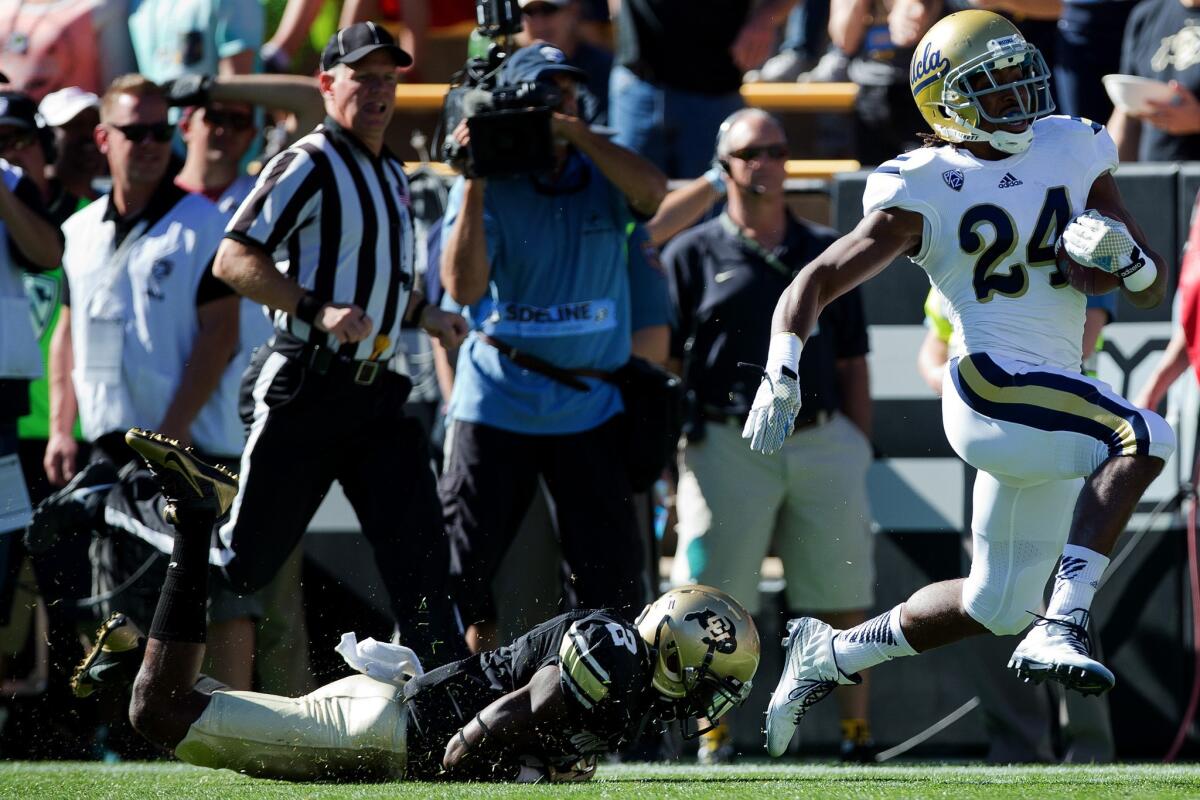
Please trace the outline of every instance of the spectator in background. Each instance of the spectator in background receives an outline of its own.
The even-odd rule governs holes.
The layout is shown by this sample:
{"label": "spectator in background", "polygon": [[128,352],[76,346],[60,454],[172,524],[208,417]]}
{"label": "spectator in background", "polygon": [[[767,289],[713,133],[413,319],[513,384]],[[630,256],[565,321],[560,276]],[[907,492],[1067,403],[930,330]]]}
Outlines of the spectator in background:
{"label": "spectator in background", "polygon": [[583,11],[582,0],[520,0],[524,29],[518,38],[519,43],[526,45],[532,41],[545,41],[565,53],[567,64],[578,68],[588,75],[585,86],[596,107],[583,109],[583,118],[588,122],[604,125],[607,121],[609,80],[613,62],[612,54],[580,38],[580,28]]}
{"label": "spectator in background", "polygon": [[[124,431],[152,418],[173,436],[195,444],[208,454],[225,455],[238,452],[240,442],[220,439],[203,410],[235,346],[236,300],[206,270],[221,232],[221,219],[211,202],[176,188],[166,170],[173,127],[166,120],[167,103],[161,88],[141,75],[119,78],[105,94],[96,140],[112,171],[113,193],[68,220],[65,266],[69,289],[52,355],[52,373],[57,365],[76,377],[75,393],[69,384],[52,384],[52,428],[46,468],[52,484],[60,485],[71,477],[66,458],[74,414],[55,414],[54,405],[73,410],[77,393],[84,435],[98,448],[94,455],[122,466],[134,457],[123,441]],[[96,255],[110,246],[116,253],[109,270],[97,270]],[[157,258],[164,248],[176,251],[177,258],[166,261]]]}
{"label": "spectator in background", "polygon": [[0,19],[5,20],[0,47],[0,70],[6,75],[13,88],[25,91],[36,101],[59,89],[74,86],[93,93],[101,93],[115,77],[134,71],[135,62],[126,21],[128,11],[126,0],[0,0]]}
{"label": "spectator in background", "polygon": [[1120,72],[1171,83],[1176,97],[1165,103],[1152,102],[1150,113],[1136,115],[1119,108],[1115,109],[1107,126],[1118,147],[1118,155],[1122,161],[1183,161],[1200,160],[1200,49],[1196,27],[1200,24],[1200,0],[1143,0],[1130,15],[1123,40]]}
{"label": "spectator in background", "polygon": [[[676,237],[664,252],[678,322],[672,337],[672,357],[689,393],[691,419],[676,498],[679,538],[671,581],[676,584],[699,583],[721,586],[754,613],[758,613],[761,564],[772,545],[784,563],[788,615],[805,608],[840,628],[862,623],[873,603],[874,563],[865,475],[871,462],[867,332],[860,293],[854,289],[825,308],[800,362],[805,397],[795,430],[781,452],[766,459],[744,447],[740,434],[760,377],[738,363],[764,363],[770,333],[762,323],[762,310],[782,293],[794,275],[837,237],[834,232],[795,218],[787,209],[784,194],[787,142],[781,122],[761,109],[738,111],[721,125],[715,153],[729,194],[725,213]],[[869,727],[866,685],[842,696],[842,758],[864,762],[875,755]],[[701,755],[713,759],[721,738],[719,730],[702,744]]]}
{"label": "spectator in background", "polygon": [[[5,162],[0,162],[0,293],[0,605],[11,609],[24,556],[20,532],[32,519],[29,492],[19,456],[19,419],[31,412],[30,382],[43,376],[44,370],[24,281],[28,274],[56,269],[62,254],[62,239],[57,227],[47,218],[41,194],[35,181]],[[31,123],[35,106],[27,96],[6,93],[0,97],[0,123],[4,145],[11,151],[30,136],[25,123]],[[38,639],[43,641],[47,631],[42,627]],[[42,611],[36,617],[45,620]]]}
{"label": "spectator in background", "polygon": [[[114,191],[71,217],[64,225],[67,243],[63,264],[68,282],[60,322],[51,347],[51,430],[45,458],[48,479],[59,486],[71,479],[77,446],[71,434],[77,412],[94,461],[107,462],[79,474],[80,482],[112,475],[135,456],[124,442],[124,431],[152,420],[224,463],[236,463],[245,434],[231,417],[231,399],[217,391],[238,341],[238,298],[211,274],[210,265],[223,229],[223,217],[209,200],[176,187],[168,170],[173,126],[166,121],[168,106],[162,89],[141,75],[129,75],[116,80],[104,96],[96,141],[109,164]],[[234,639],[247,618],[262,614],[257,598],[215,593],[211,614],[215,640]],[[46,539],[76,531],[54,523],[56,512],[65,523],[71,513],[71,485],[45,507]],[[124,538],[119,547],[152,553],[154,536],[135,525],[130,530],[147,542]],[[227,658],[219,671],[247,686],[247,663]],[[151,609],[127,609],[144,622]]]}
{"label": "spectator in background", "polygon": [[138,71],[152,81],[162,82],[188,74],[244,74],[257,71],[257,55],[264,38],[264,11],[261,0],[129,0],[129,31],[137,61]]}
{"label": "spectator in background", "polygon": [[413,56],[415,66],[405,74],[406,81],[417,81],[420,75],[413,73],[418,69],[427,44],[428,31],[431,26],[444,25],[451,21],[474,18],[474,3],[467,0],[366,0],[344,0],[338,25],[343,28],[356,22],[371,21],[383,21],[397,34],[400,46]]}
{"label": "spectator in background", "polygon": [[721,121],[743,105],[739,91],[743,73],[761,65],[771,53],[776,34],[797,0],[765,0],[751,10],[751,0],[611,0],[617,11],[618,38],[616,60],[611,76],[609,122],[617,132],[615,141],[648,159],[672,178],[693,178],[704,172],[710,164],[713,142]]}
{"label": "spectator in background", "polygon": [[757,70],[750,70],[745,79],[769,82],[781,82],[819,80],[823,78],[807,75],[818,63],[827,50],[830,0],[803,0],[789,13],[781,42],[776,53]]}
{"label": "spectator in background", "polygon": [[[96,94],[74,87],[67,87],[46,96],[38,106],[38,112],[53,136],[53,158],[48,163],[49,187],[53,195],[51,202],[54,215],[64,219],[84,204],[100,196],[96,183],[107,176],[107,162],[96,145],[94,131],[100,120],[99,112],[100,102]],[[76,208],[68,210],[70,197],[77,199]],[[68,202],[68,206],[57,208],[60,199]]]}
{"label": "spectator in background", "polygon": [[[74,195],[52,176],[48,164],[55,156],[55,134],[37,119],[37,107],[30,96],[23,92],[0,91],[0,158],[19,168],[34,186],[50,220],[57,229],[70,216],[90,201]],[[18,423],[22,467],[32,504],[38,505],[53,489],[46,477],[43,462],[49,434],[49,383],[45,374],[29,385],[29,411]],[[72,601],[87,595],[86,546],[69,551],[67,547],[36,563],[39,584],[49,605],[52,624],[57,631],[64,611],[73,618],[73,607],[64,607],[63,596],[69,596]],[[25,274],[24,282],[31,317],[42,354],[44,366],[61,309],[64,279],[61,268]],[[72,650],[65,661],[59,660],[54,666],[67,667],[74,654]],[[83,99],[86,103],[97,99],[90,94]]]}
{"label": "spectator in background", "polygon": [[1112,116],[1113,108],[1100,80],[1104,75],[1120,72],[1122,43],[1128,17],[1141,0],[1062,0],[1056,31],[1054,72],[1056,97],[1059,113],[1104,122]]}
{"label": "spectator in background", "polygon": [[928,128],[911,99],[909,68],[915,44],[941,13],[941,0],[844,0],[832,3],[829,28],[832,45],[849,56],[846,75],[860,87],[854,103],[855,156],[863,165],[877,165],[900,153],[921,146],[920,133],[928,132]]}
{"label": "spectator in background", "polygon": [[[556,140],[554,173],[501,179],[461,179],[453,186],[442,233],[442,282],[452,301],[469,307],[475,328],[459,355],[450,410],[454,433],[440,491],[454,550],[458,596],[472,650],[486,649],[494,637],[495,610],[490,588],[498,564],[511,542],[542,475],[555,501],[558,528],[580,606],[611,606],[630,616],[645,602],[644,555],[621,443],[621,398],[616,386],[597,377],[627,362],[632,346],[628,245],[634,214],[651,215],[666,192],[666,177],[643,159],[591,131],[577,116],[576,86],[588,76],[565,63],[565,56],[550,45],[536,42],[512,55],[503,67],[502,82],[555,81],[563,96],[552,122]],[[467,126],[461,123],[452,135],[464,145],[470,141]],[[667,327],[652,331],[666,344]]]}

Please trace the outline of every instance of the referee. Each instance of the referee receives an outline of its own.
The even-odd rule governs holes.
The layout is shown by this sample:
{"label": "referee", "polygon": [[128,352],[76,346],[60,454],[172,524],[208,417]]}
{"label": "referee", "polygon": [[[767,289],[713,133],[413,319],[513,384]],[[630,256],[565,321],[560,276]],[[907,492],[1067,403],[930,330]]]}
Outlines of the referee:
{"label": "referee", "polygon": [[340,482],[373,549],[404,644],[413,648],[426,663],[443,663],[465,653],[446,588],[450,557],[427,446],[421,427],[401,411],[412,382],[387,368],[403,322],[417,323],[448,346],[457,346],[467,329],[461,317],[430,306],[414,288],[414,239],[408,187],[401,163],[382,145],[392,115],[398,70],[413,62],[384,29],[365,21],[336,32],[322,54],[319,84],[327,115],[324,122],[270,162],[228,226],[213,272],[242,294],[274,309],[275,336],[253,358],[242,385],[242,414],[250,433],[242,460],[239,493],[221,533],[223,568],[230,582],[242,592],[267,584],[297,543],[334,479]]}

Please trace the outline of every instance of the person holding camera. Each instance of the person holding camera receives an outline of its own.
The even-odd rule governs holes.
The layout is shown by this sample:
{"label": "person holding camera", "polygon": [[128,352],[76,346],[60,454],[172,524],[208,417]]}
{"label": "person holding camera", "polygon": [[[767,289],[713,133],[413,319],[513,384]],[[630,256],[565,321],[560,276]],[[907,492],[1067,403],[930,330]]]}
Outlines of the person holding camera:
{"label": "person holding camera", "polygon": [[[666,177],[647,161],[589,129],[578,117],[577,88],[587,74],[566,64],[563,52],[540,41],[510,55],[499,78],[501,85],[541,85],[540,96],[558,95],[551,118],[553,166],[549,171],[505,177],[462,177],[453,187],[443,228],[442,281],[451,300],[468,307],[475,330],[461,350],[448,413],[454,429],[440,491],[453,547],[457,597],[473,649],[487,648],[495,616],[490,583],[543,476],[553,499],[559,533],[578,603],[636,613],[646,599],[644,543],[639,533],[622,442],[622,398],[617,386],[604,379],[630,359],[632,337],[630,236],[637,218],[652,216],[666,192]],[[454,128],[454,139],[470,152],[470,128],[466,120]],[[639,332],[642,337],[668,337],[665,323]]]}
{"label": "person holding camera", "polygon": [[[833,301],[821,316],[800,364],[804,408],[782,452],[768,458],[747,451],[740,434],[761,376],[742,364],[763,364],[770,336],[762,312],[807,262],[837,237],[834,232],[794,217],[787,208],[784,192],[787,141],[780,121],[761,109],[742,109],[722,122],[716,144],[716,167],[728,198],[725,213],[677,236],[664,252],[677,323],[672,340],[673,369],[683,376],[689,399],[689,420],[676,501],[679,538],[671,576],[673,584],[702,583],[723,586],[757,615],[762,561],[771,549],[784,561],[786,610],[805,609],[844,628],[862,622],[873,601],[874,568],[865,475],[872,459],[866,325],[860,293],[852,291]],[[840,695],[843,731],[842,758],[863,761],[873,754],[867,716],[866,685]],[[710,751],[703,741],[701,755],[718,761],[723,754]]]}

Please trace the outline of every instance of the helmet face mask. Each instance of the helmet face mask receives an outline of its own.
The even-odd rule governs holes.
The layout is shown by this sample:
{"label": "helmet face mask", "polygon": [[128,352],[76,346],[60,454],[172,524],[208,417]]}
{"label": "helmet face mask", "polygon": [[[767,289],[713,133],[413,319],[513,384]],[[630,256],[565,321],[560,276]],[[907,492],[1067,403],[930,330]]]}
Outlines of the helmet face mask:
{"label": "helmet face mask", "polygon": [[[925,35],[914,54],[910,75],[910,87],[921,114],[939,137],[953,143],[984,141],[1003,152],[1016,153],[1024,151],[1032,140],[1031,122],[1056,110],[1049,89],[1049,70],[1038,49],[1026,41],[1012,23],[988,11],[971,10],[953,14],[940,21]],[[987,106],[1005,95],[1013,97],[1016,105],[999,114],[989,113]],[[1013,80],[1001,80],[1000,72],[1020,67],[1020,76]],[[1027,123],[1023,130],[1013,132],[1002,128]],[[984,130],[985,123],[994,130]]]}
{"label": "helmet face mask", "polygon": [[[651,649],[654,660],[653,687],[657,694],[658,715],[665,721],[679,720],[685,738],[693,738],[711,729],[719,718],[748,697],[759,658],[759,639],[753,622],[743,607],[730,596],[709,587],[691,586],[672,590],[645,608],[637,620],[638,631]],[[706,720],[707,727],[700,728],[700,719]]]}

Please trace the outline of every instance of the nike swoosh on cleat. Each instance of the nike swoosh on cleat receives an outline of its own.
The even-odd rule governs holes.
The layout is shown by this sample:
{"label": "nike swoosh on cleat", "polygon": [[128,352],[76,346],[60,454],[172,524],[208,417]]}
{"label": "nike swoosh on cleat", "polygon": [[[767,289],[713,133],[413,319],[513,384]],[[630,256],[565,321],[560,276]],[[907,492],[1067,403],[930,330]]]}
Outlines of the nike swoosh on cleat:
{"label": "nike swoosh on cleat", "polygon": [[718,283],[723,283],[732,278],[739,270],[734,269],[718,273],[714,276],[714,280]]}

